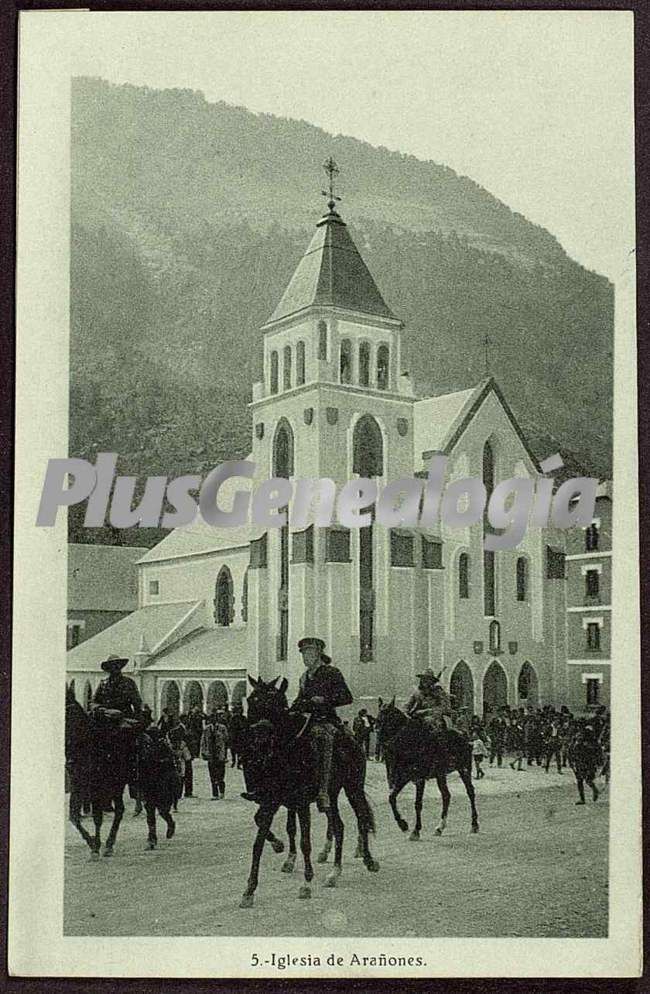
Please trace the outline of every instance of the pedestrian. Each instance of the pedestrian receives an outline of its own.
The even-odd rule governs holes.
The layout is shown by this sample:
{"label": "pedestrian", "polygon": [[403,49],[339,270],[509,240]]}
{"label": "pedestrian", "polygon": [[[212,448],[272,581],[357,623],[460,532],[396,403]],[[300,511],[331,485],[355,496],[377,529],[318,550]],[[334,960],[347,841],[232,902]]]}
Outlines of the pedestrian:
{"label": "pedestrian", "polygon": [[222,799],[225,795],[225,772],[228,738],[228,732],[222,711],[216,711],[211,714],[204,728],[200,745],[201,758],[207,760],[213,799]]}
{"label": "pedestrian", "polygon": [[558,722],[554,719],[547,728],[544,738],[545,758],[545,772],[548,773],[551,762],[555,759],[558,773],[562,775],[562,739]]}
{"label": "pedestrian", "polygon": [[192,758],[186,741],[187,735],[185,727],[178,716],[171,718],[171,726],[168,730],[166,737],[173,754],[177,776],[177,791],[173,803],[174,812],[178,810],[177,804],[183,793],[183,789],[185,781],[185,769],[188,759]]}
{"label": "pedestrian", "polygon": [[475,765],[475,779],[482,779],[485,775],[481,765],[485,757],[488,753],[488,749],[482,738],[477,733],[472,742],[472,753]]}
{"label": "pedestrian", "polygon": [[367,710],[363,707],[358,713],[354,720],[352,729],[354,737],[363,750],[367,759],[369,757],[370,747],[370,738],[371,726],[368,715]]}
{"label": "pedestrian", "polygon": [[512,770],[522,771],[522,764],[525,757],[525,734],[523,726],[516,720],[512,727],[512,738],[514,759],[509,764]]}
{"label": "pedestrian", "polygon": [[186,739],[190,757],[185,760],[184,789],[184,796],[187,798],[193,796],[193,761],[200,755],[200,743],[204,724],[205,716],[198,704],[193,704],[190,709],[185,722],[184,721],[187,735]]}
{"label": "pedestrian", "polygon": [[504,718],[496,714],[490,722],[488,726],[488,733],[490,741],[489,764],[491,767],[496,757],[498,768],[502,766],[505,742],[506,730],[506,724]]}
{"label": "pedestrian", "polygon": [[573,768],[579,795],[576,805],[585,805],[584,785],[585,781],[591,789],[594,804],[599,796],[599,792],[594,782],[596,776],[603,763],[603,754],[592,723],[582,721],[578,726],[572,741],[570,751],[570,761]]}

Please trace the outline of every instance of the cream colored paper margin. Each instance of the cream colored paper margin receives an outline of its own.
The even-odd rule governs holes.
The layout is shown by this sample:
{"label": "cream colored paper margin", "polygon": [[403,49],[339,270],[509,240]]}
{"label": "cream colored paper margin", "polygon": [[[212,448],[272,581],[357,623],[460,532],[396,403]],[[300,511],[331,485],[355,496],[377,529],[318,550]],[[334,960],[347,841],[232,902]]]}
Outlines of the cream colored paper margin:
{"label": "cream colored paper margin", "polygon": [[[47,459],[67,455],[68,428],[69,114],[72,57],[77,43],[91,44],[96,18],[129,18],[129,13],[43,12],[21,13],[19,36],[19,112],[15,526],[9,922],[9,968],[12,975],[37,976],[281,977],[498,976],[635,976],[640,972],[641,923],[639,627],[638,572],[633,127],[633,18],[628,12],[557,12],[467,13],[466,17],[500,17],[507,32],[509,17],[564,17],[567,31],[579,29],[579,18],[601,18],[605,31],[625,32],[629,41],[629,118],[619,121],[621,142],[629,149],[629,171],[620,177],[620,221],[629,235],[630,250],[616,281],[613,627],[612,672],[612,771],[610,849],[610,927],[607,939],[265,938],[84,938],[63,936],[63,700],[65,661],[66,575],[66,528],[62,519],[53,530],[34,526]],[[249,966],[252,948],[263,958],[275,951],[317,955],[423,955],[429,965],[420,969],[286,969],[281,973]],[[312,13],[281,14],[292,19],[291,30],[300,31],[303,17],[326,16]],[[151,18],[192,17],[192,13],[153,13]],[[412,16],[404,12],[369,16]]]}

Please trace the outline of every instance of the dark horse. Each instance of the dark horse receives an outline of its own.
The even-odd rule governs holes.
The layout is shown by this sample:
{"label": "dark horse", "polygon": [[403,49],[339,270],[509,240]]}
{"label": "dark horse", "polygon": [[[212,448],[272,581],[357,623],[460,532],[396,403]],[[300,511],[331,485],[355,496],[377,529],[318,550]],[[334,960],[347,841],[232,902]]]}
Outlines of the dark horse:
{"label": "dark horse", "polygon": [[[269,836],[273,820],[280,807],[284,806],[288,813],[287,821],[290,849],[282,871],[292,872],[295,862],[296,815],[300,826],[305,882],[298,893],[301,898],[311,898],[310,884],[314,875],[311,859],[310,806],[316,799],[318,788],[318,773],[316,756],[308,735],[309,716],[288,709],[286,696],[287,680],[266,682],[249,677],[253,690],[248,699],[249,732],[244,755],[244,767],[248,780],[254,782],[261,799],[255,819],[258,829],[254,845],[250,876],[239,907],[252,907],[259,876],[259,867],[265,842]],[[369,851],[368,834],[374,831],[374,817],[365,793],[365,755],[352,736],[342,731],[336,738],[329,789],[330,808],[328,822],[335,840],[334,868],[327,881],[327,886],[335,886],[342,871],[343,823],[338,810],[339,793],[344,790],[356,816],[363,860],[369,872],[380,868]]]}
{"label": "dark horse", "polygon": [[[91,850],[91,858],[98,859],[101,847],[101,831],[104,811],[112,804],[113,820],[104,848],[104,856],[112,857],[117,834],[124,812],[123,792],[126,785],[133,778],[136,750],[136,740],[141,727],[135,720],[125,727],[117,726],[111,714],[99,708],[89,715],[77,701],[69,687],[66,692],[65,735],[65,757],[70,786],[69,818]],[[95,830],[94,837],[86,831],[81,822],[82,805],[85,799],[90,799]]]}
{"label": "dark horse", "polygon": [[408,824],[401,815],[397,807],[397,797],[407,783],[412,782],[416,785],[415,811],[416,815],[415,826],[410,836],[411,840],[419,840],[422,827],[421,816],[426,779],[436,779],[442,799],[442,815],[435,835],[441,835],[445,827],[451,797],[447,784],[447,773],[457,771],[465,787],[471,806],[471,832],[476,833],[479,829],[478,816],[472,779],[472,751],[469,741],[457,731],[451,730],[434,734],[418,719],[410,718],[394,705],[394,699],[380,710],[377,721],[377,732],[386,763],[390,805],[397,824],[404,833],[408,830]]}

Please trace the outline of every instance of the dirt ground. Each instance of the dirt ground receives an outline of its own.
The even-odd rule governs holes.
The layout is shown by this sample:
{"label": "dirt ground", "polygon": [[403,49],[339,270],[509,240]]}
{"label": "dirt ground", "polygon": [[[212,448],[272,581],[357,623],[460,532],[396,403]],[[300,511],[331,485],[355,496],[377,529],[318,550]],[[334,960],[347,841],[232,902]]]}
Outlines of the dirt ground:
{"label": "dirt ground", "polygon": [[[165,842],[163,822],[159,822],[159,849],[145,852],[146,824],[143,816],[133,819],[133,801],[129,801],[113,858],[92,862],[80,836],[70,825],[66,826],[64,928],[66,935],[177,936],[181,935],[338,936],[501,936],[594,937],[608,934],[608,792],[606,788],[597,804],[575,807],[577,796],[572,772],[546,774],[536,767],[517,773],[508,768],[490,769],[476,786],[481,833],[470,835],[469,805],[457,777],[450,778],[452,800],[447,829],[442,838],[434,835],[440,808],[436,785],[426,785],[423,838],[414,843],[397,828],[388,807],[384,765],[369,763],[367,791],[375,811],[378,832],[370,844],[381,870],[373,875],[354,857],[355,823],[346,801],[341,802],[346,831],[343,874],[336,889],[324,887],[328,867],[316,864],[311,901],[297,898],[303,872],[299,855],[293,877],[279,871],[284,858],[266,846],[254,908],[243,910],[237,907],[246,882],[254,833],[254,806],[238,797],[243,785],[240,772],[228,769],[226,800],[211,801],[206,765],[198,760],[195,765],[195,797],[180,801],[175,839]],[[314,852],[321,847],[325,832],[324,817],[314,813],[311,826]],[[399,798],[402,812],[412,826],[414,788],[411,784]],[[282,812],[272,828],[286,840]]]}

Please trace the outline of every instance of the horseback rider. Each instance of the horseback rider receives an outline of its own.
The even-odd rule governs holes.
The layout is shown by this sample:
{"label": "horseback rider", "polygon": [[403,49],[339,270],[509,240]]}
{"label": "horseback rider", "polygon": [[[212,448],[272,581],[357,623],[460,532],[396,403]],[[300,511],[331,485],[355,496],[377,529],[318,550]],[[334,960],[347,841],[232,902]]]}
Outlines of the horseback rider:
{"label": "horseback rider", "polygon": [[440,683],[440,674],[436,675],[431,668],[427,668],[423,673],[417,675],[419,682],[418,690],[413,694],[406,707],[406,712],[410,717],[421,719],[433,733],[447,732],[451,726],[452,705],[449,696]]}
{"label": "horseback rider", "polygon": [[121,672],[128,663],[128,658],[121,658],[112,654],[100,664],[102,670],[109,675],[100,682],[94,695],[92,705],[93,710],[100,708],[107,712],[119,712],[120,718],[142,720],[142,700],[135,681]]}
{"label": "horseback rider", "polygon": [[328,788],[331,770],[335,735],[342,727],[336,708],[353,703],[353,697],[340,670],[332,664],[331,658],[325,654],[325,643],[319,638],[307,637],[298,641],[298,648],[302,655],[305,670],[301,676],[298,695],[292,705],[292,709],[307,713],[311,716],[308,733],[318,755],[319,781],[317,804],[319,811],[326,811],[330,808]]}

